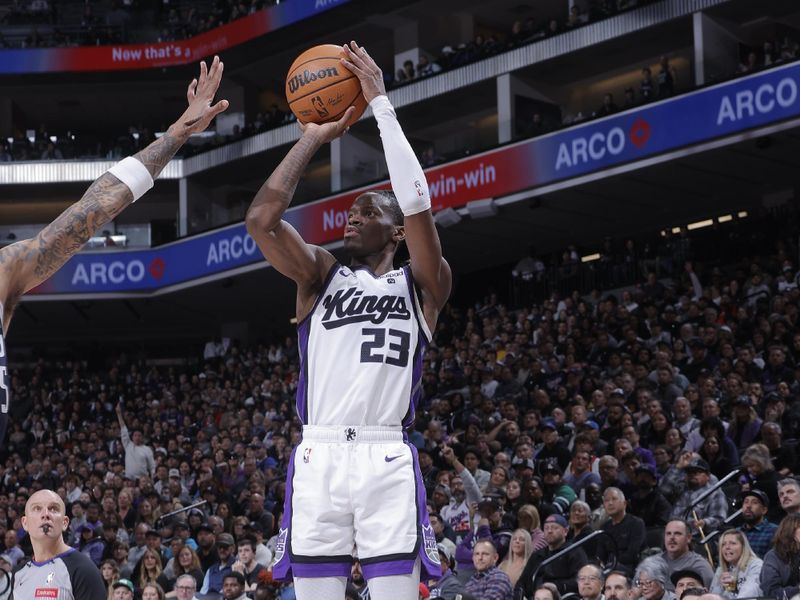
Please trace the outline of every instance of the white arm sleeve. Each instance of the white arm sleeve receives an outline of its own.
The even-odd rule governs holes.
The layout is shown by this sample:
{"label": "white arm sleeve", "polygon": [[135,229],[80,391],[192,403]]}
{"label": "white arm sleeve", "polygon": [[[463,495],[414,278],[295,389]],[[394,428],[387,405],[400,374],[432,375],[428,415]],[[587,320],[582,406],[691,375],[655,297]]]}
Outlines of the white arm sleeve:
{"label": "white arm sleeve", "polygon": [[410,216],[430,209],[431,205],[429,189],[422,168],[397,119],[394,109],[386,95],[378,95],[370,103],[379,128],[392,187],[404,216]]}

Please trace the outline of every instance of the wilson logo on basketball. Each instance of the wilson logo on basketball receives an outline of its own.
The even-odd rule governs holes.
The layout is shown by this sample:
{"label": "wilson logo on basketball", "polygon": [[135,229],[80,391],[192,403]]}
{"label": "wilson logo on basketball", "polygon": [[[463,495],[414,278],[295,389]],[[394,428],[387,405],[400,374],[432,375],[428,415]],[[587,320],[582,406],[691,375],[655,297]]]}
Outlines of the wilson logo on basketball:
{"label": "wilson logo on basketball", "polygon": [[289,90],[292,94],[308,84],[318,80],[333,77],[338,77],[340,72],[334,67],[327,67],[314,72],[304,70],[302,74],[298,74],[293,77],[287,82]]}
{"label": "wilson logo on basketball", "polygon": [[352,287],[346,290],[337,290],[335,294],[326,296],[322,303],[326,310],[322,318],[322,325],[329,330],[353,323],[362,322],[381,323],[388,319],[408,320],[411,316],[403,297],[390,295],[380,296],[369,295],[364,296],[362,291]]}

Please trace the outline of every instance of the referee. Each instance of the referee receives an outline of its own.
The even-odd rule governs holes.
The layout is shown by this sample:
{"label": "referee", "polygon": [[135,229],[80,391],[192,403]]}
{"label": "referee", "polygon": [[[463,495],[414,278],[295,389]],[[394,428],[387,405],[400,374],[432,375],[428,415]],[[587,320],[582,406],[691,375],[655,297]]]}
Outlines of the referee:
{"label": "referee", "polygon": [[11,600],[28,600],[42,598],[61,600],[106,600],[107,593],[100,572],[91,559],[66,544],[62,535],[69,523],[64,503],[55,492],[48,490],[39,490],[28,499],[22,519],[22,525],[30,537],[33,549],[33,558],[13,573]]}

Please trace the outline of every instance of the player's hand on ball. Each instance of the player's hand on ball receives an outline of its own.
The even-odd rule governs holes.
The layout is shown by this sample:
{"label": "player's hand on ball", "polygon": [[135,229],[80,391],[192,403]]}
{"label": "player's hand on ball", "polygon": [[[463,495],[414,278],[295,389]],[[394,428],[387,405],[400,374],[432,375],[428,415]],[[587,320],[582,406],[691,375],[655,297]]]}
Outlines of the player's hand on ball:
{"label": "player's hand on ball", "polygon": [[364,48],[359,46],[355,41],[351,41],[349,45],[345,44],[343,48],[346,58],[341,60],[342,64],[349,70],[354,73],[361,83],[362,91],[366,100],[368,103],[377,96],[386,94],[382,71],[375,62],[369,55]]}
{"label": "player's hand on ball", "polygon": [[304,135],[311,135],[319,138],[322,143],[328,143],[341,136],[349,129],[347,125],[356,108],[353,107],[349,107],[340,119],[336,121],[322,124],[310,123],[299,123],[299,126]]}
{"label": "player's hand on ball", "polygon": [[189,106],[176,123],[183,127],[184,133],[196,133],[204,131],[216,115],[226,110],[230,103],[226,100],[221,100],[215,104],[212,103],[220,84],[224,67],[218,56],[214,56],[210,69],[203,60],[200,64],[200,73],[198,78],[192,80],[187,90],[187,99]]}

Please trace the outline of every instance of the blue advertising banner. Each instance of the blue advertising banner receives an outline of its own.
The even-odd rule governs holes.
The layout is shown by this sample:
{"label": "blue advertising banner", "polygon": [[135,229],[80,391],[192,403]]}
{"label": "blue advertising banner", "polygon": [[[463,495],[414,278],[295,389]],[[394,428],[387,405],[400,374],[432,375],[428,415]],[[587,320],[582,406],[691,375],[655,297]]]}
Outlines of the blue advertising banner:
{"label": "blue advertising banner", "polygon": [[[463,206],[471,200],[500,197],[649,158],[790,119],[800,117],[800,99],[798,95],[800,62],[788,65],[601,119],[426,170],[434,211]],[[32,294],[99,294],[153,291],[219,275],[264,261],[255,243],[247,234],[243,223],[154,249],[82,254],[75,257]],[[349,205],[362,190],[353,190],[290,209],[285,217],[309,243],[326,244],[341,239]],[[389,187],[386,181],[369,187]]]}

